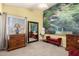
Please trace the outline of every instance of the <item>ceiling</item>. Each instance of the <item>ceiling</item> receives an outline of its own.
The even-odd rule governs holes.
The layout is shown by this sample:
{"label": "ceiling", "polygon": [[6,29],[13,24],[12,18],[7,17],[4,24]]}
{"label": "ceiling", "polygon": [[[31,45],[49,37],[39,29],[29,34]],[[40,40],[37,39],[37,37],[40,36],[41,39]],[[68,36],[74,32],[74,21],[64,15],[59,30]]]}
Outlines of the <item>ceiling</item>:
{"label": "ceiling", "polygon": [[[10,5],[14,6],[27,8],[32,9],[37,9],[46,10],[48,8],[39,8],[39,6],[40,4],[44,4],[45,5],[49,8],[55,4],[55,3],[6,3],[6,5]],[[42,6],[43,5],[41,5],[41,6]]]}

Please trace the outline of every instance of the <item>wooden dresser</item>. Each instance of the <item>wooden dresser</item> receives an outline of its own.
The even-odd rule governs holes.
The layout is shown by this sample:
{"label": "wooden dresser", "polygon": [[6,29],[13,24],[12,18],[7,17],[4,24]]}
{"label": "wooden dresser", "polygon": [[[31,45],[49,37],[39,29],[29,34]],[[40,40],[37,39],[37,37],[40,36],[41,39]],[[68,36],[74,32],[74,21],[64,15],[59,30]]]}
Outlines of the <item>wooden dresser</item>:
{"label": "wooden dresser", "polygon": [[77,35],[67,34],[66,37],[67,41],[66,39],[66,50],[77,49],[79,49],[79,35]]}
{"label": "wooden dresser", "polygon": [[18,34],[16,35],[10,35],[9,38],[8,42],[8,46],[7,50],[9,51],[12,50],[26,46],[25,41],[26,43],[25,34]]}

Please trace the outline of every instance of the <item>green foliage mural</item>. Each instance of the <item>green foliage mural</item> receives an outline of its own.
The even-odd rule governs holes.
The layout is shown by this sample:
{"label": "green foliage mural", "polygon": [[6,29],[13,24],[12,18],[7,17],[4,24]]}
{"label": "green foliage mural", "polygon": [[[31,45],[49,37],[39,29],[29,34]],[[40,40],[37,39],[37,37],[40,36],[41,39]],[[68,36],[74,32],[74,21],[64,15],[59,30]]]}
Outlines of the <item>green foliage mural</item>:
{"label": "green foliage mural", "polygon": [[65,32],[69,31],[73,33],[74,34],[79,34],[79,4],[77,3],[58,3],[60,4],[56,4],[50,8],[44,11],[44,24],[43,24],[46,29],[46,33],[48,33],[55,34],[57,30],[58,31],[63,32],[61,31]]}

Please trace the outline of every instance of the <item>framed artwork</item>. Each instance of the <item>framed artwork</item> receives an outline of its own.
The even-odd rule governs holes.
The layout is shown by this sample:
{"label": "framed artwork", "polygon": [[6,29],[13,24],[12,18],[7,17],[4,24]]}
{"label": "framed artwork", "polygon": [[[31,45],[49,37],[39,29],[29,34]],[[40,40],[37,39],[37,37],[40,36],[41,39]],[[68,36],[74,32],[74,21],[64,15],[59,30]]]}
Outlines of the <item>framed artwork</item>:
{"label": "framed artwork", "polygon": [[6,25],[7,29],[7,34],[11,35],[14,34],[25,34],[26,32],[26,23],[27,25],[26,20],[25,18],[15,16],[7,15],[7,27]]}

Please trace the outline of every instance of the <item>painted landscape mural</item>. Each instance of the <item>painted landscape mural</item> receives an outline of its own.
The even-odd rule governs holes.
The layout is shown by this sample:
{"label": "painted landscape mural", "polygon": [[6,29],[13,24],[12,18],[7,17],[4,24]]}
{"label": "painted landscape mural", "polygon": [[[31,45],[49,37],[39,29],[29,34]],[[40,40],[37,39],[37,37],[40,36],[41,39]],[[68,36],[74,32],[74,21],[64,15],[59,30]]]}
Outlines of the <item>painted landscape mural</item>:
{"label": "painted landscape mural", "polygon": [[44,21],[43,25],[46,30],[44,31],[47,33],[53,34],[65,32],[69,32],[73,34],[79,34],[79,4],[77,3],[58,3],[60,4],[56,4],[50,8],[44,11],[44,15],[43,16],[44,18],[43,23]]}

